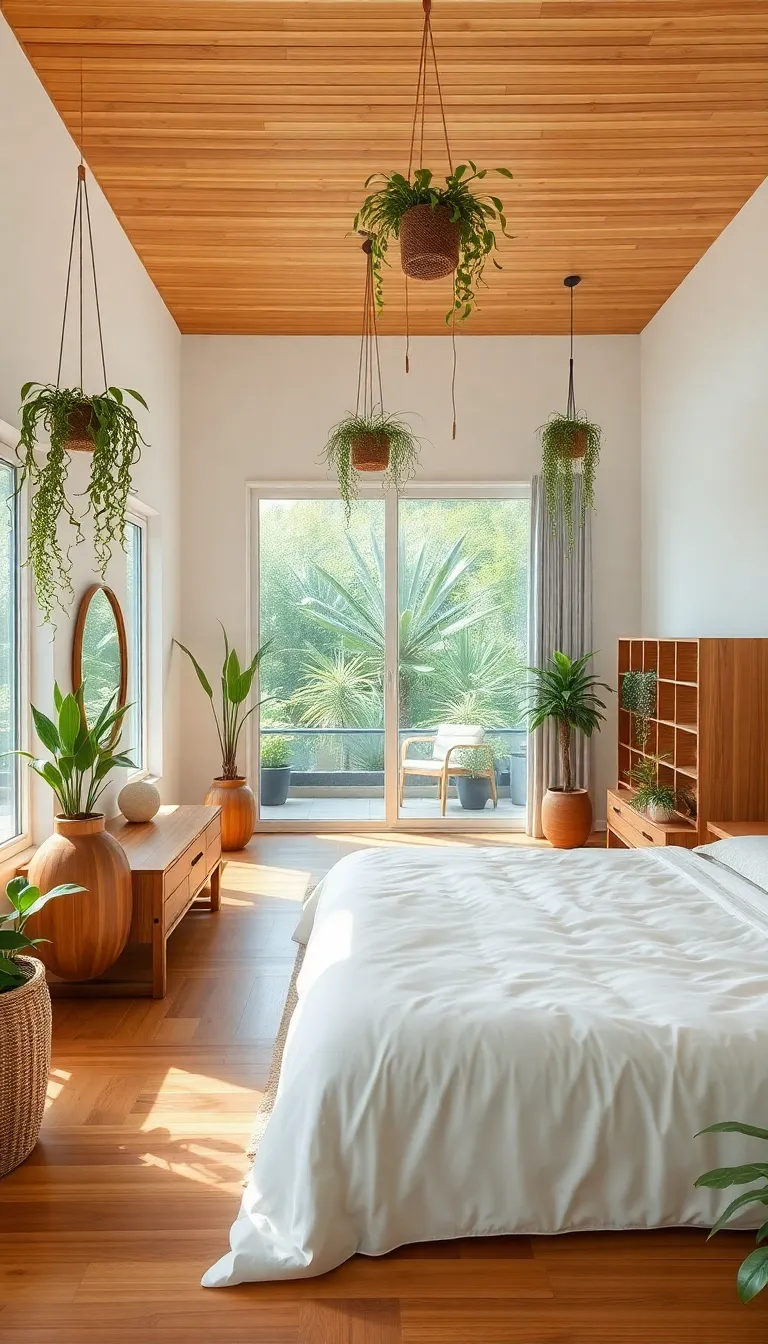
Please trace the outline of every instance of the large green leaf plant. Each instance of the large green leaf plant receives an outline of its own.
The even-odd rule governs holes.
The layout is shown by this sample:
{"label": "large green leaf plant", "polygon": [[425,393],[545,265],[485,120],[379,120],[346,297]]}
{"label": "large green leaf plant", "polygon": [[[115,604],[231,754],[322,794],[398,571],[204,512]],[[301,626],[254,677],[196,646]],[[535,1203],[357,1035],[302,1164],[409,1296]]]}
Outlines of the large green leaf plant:
{"label": "large green leaf plant", "polygon": [[36,947],[50,940],[30,937],[26,932],[27,921],[41,910],[51,900],[64,896],[81,892],[86,889],[76,884],[62,884],[43,894],[22,875],[8,881],[5,892],[11,910],[0,914],[0,995],[23,986],[29,978],[28,968],[18,959],[33,954]]}
{"label": "large green leaf plant", "polygon": [[269,641],[259,648],[248,666],[243,667],[235,649],[231,647],[226,631],[222,625],[224,644],[224,658],[220,678],[221,710],[219,714],[214,703],[214,692],[210,681],[199,663],[189,649],[177,640],[173,641],[190,659],[200,684],[210,702],[222,754],[222,780],[232,780],[241,778],[238,768],[237,755],[240,737],[244,726],[250,716],[263,702],[258,702],[246,710],[245,704],[250,695],[253,682],[263,657],[269,646]]}
{"label": "large green leaf plant", "polygon": [[555,651],[549,663],[540,668],[528,668],[533,680],[527,685],[530,696],[527,710],[531,732],[551,719],[557,724],[564,792],[572,792],[574,788],[571,754],[572,734],[574,730],[581,732],[587,738],[591,737],[605,719],[605,704],[596,693],[600,690],[611,691],[609,686],[586,669],[595,654],[591,652],[574,661],[561,651]]}
{"label": "large green leaf plant", "polygon": [[[752,1204],[768,1205],[768,1162],[758,1162],[710,1170],[698,1178],[695,1185],[716,1190],[749,1185],[753,1188],[738,1195],[731,1201],[715,1223],[709,1234],[709,1239],[723,1228],[743,1209]],[[747,1303],[768,1285],[768,1245],[763,1244],[768,1240],[768,1221],[764,1221],[756,1234],[757,1248],[746,1257],[739,1268],[737,1276],[737,1290],[742,1302]],[[699,1133],[738,1133],[748,1137],[768,1140],[768,1130],[737,1121],[724,1121],[706,1127]]]}

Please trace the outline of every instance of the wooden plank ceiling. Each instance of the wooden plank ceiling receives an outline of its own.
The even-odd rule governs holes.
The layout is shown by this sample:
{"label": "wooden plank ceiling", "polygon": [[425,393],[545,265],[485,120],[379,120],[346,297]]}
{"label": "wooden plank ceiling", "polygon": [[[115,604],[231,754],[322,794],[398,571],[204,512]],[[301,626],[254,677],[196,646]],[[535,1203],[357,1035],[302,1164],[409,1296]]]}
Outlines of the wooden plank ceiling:
{"label": "wooden plank ceiling", "polygon": [[[368,173],[405,168],[422,18],[420,0],[5,0],[2,8],[64,120],[77,137],[81,62],[83,67],[85,155],[183,333],[342,334],[359,330],[363,270],[356,240],[348,233]],[[503,274],[494,270],[466,333],[556,333],[565,329],[568,305],[562,277],[575,269],[585,278],[576,305],[580,332],[639,332],[768,172],[768,0],[433,0],[433,22],[455,158],[509,166],[516,180],[501,183],[514,241],[503,242]],[[448,281],[411,287],[412,330],[443,333]],[[395,256],[382,331],[403,329],[403,286]],[[424,161],[446,171],[434,117]]]}

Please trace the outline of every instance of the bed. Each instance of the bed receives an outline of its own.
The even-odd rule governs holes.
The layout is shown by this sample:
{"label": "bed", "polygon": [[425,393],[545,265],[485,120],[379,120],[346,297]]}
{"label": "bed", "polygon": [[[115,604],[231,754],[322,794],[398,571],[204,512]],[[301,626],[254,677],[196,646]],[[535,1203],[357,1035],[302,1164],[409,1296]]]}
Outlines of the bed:
{"label": "bed", "polygon": [[[231,1250],[203,1276],[205,1286],[323,1274],[357,1252],[378,1256],[404,1243],[478,1235],[566,1233],[573,1230],[710,1226],[724,1204],[722,1192],[694,1188],[696,1175],[714,1166],[766,1158],[760,1142],[733,1134],[692,1137],[706,1125],[723,1118],[768,1123],[768,893],[710,855],[682,850],[572,851],[446,846],[365,849],[343,859],[329,872],[306,906],[296,937],[308,941],[275,1104],[231,1233]],[[765,1219],[757,1204],[737,1226],[755,1226]]]}

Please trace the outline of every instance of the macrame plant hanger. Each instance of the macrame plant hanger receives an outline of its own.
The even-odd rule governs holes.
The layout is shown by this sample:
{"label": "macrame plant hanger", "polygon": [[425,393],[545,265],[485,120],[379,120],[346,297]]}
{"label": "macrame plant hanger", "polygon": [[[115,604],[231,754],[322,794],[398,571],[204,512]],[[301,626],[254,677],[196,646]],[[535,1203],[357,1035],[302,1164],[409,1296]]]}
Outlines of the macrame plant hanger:
{"label": "macrame plant hanger", "polygon": [[[453,174],[453,165],[437,59],[431,24],[431,0],[422,0],[424,16],[410,146],[407,177],[410,183],[416,151],[416,141],[418,128],[418,169],[422,168],[427,97],[427,76],[428,58],[431,57],[448,164],[449,174]],[[452,377],[451,390],[453,419],[452,428],[452,438],[456,439],[456,406],[455,395],[456,371],[455,292],[455,277],[454,273],[454,302],[452,306],[451,330],[452,348]],[[410,368],[409,281],[405,273],[405,313],[406,335],[405,368],[407,374]]]}
{"label": "macrame plant hanger", "polygon": [[574,386],[574,360],[573,351],[574,329],[574,289],[581,281],[581,277],[577,275],[570,275],[565,278],[563,283],[569,289],[570,305],[570,343],[569,376],[568,394],[566,414],[569,419],[576,420],[576,408]]}
{"label": "macrame plant hanger", "polygon": [[[356,417],[373,418],[377,404],[383,414],[383,396],[375,302],[372,257],[372,241],[367,237],[361,246],[366,258],[366,269],[361,340],[359,360],[356,407]],[[378,389],[378,400],[375,394]]]}
{"label": "macrame plant hanger", "polygon": [[[88,249],[92,274],[100,353],[100,359],[105,392],[108,387],[99,296],[86,173],[83,150],[84,138],[83,65],[80,61],[80,131],[79,140],[80,160],[77,170],[77,182],[69,252],[56,381],[56,388],[60,388],[67,319],[71,287],[76,236],[78,241],[77,275],[78,283],[79,369],[79,388],[83,391],[84,367],[84,297],[83,293],[84,275],[83,255],[84,249],[84,226],[87,233]],[[69,438],[68,450],[93,451],[93,441],[83,427],[82,438]]]}

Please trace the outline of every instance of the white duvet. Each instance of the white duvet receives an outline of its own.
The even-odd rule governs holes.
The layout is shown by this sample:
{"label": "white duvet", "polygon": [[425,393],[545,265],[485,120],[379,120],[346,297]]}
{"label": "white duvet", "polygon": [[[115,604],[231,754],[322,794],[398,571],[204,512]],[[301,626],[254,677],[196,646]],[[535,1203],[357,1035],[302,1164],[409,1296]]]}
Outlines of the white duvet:
{"label": "white duvet", "polygon": [[704,1125],[726,1118],[768,1125],[768,898],[742,879],[729,878],[688,851],[552,851],[449,846],[366,850],[341,860],[320,884],[303,923],[314,923],[299,981],[299,1000],[286,1043],[278,1096],[231,1234],[231,1250],[204,1275],[204,1286],[322,1274],[357,1252],[378,1256],[403,1243],[479,1235],[710,1224],[726,1202],[722,1193],[693,1188],[696,1176],[711,1166],[765,1157],[764,1144],[735,1135],[693,1137]]}

